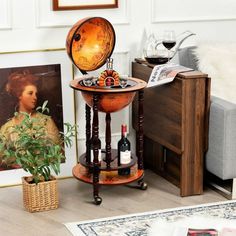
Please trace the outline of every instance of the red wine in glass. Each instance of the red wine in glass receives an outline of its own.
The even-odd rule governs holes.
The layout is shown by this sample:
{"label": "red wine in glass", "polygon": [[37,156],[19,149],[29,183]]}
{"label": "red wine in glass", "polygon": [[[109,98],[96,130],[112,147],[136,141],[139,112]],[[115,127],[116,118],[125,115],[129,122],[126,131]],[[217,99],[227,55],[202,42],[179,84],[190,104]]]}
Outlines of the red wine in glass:
{"label": "red wine in glass", "polygon": [[170,59],[170,49],[171,49],[175,46],[176,42],[175,32],[172,30],[167,30],[169,31],[165,31],[164,34],[163,38],[162,43],[165,48],[167,48],[168,52],[168,63]]}
{"label": "red wine in glass", "polygon": [[175,46],[176,45],[176,41],[168,40],[163,40],[162,44],[165,45],[163,46],[169,50]]}

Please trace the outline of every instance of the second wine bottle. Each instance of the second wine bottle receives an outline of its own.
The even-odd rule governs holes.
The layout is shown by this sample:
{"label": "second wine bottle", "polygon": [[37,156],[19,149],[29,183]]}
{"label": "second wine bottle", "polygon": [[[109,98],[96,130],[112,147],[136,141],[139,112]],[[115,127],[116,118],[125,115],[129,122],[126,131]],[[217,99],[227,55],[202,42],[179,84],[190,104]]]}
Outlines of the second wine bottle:
{"label": "second wine bottle", "polygon": [[[121,126],[121,138],[118,143],[118,167],[122,166],[120,165],[125,165],[130,163],[131,161],[131,147],[130,142],[127,137],[127,125],[123,124]],[[130,168],[120,168],[122,169],[118,169],[118,174],[121,175],[129,175],[130,173]]]}

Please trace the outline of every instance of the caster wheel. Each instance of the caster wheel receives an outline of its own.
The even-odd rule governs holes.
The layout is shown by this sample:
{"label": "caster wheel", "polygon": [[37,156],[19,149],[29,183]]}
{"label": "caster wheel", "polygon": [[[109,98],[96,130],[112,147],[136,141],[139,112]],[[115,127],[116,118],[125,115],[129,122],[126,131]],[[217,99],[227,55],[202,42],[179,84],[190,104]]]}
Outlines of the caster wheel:
{"label": "caster wheel", "polygon": [[148,186],[147,183],[143,182],[141,183],[140,184],[140,189],[142,190],[146,190]]}
{"label": "caster wheel", "polygon": [[102,202],[102,198],[98,196],[97,195],[94,199],[94,201],[96,205],[100,205]]}

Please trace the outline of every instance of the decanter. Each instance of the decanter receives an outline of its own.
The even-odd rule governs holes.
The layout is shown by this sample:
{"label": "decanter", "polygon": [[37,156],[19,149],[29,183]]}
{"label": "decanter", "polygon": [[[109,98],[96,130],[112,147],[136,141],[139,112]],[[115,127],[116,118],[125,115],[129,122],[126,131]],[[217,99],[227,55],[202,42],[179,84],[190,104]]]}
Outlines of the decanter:
{"label": "decanter", "polygon": [[97,84],[100,86],[109,86],[107,87],[114,86],[119,86],[119,76],[118,72],[116,72],[113,68],[113,58],[108,58],[107,61],[106,66],[106,70],[103,71],[100,75],[98,79]]}

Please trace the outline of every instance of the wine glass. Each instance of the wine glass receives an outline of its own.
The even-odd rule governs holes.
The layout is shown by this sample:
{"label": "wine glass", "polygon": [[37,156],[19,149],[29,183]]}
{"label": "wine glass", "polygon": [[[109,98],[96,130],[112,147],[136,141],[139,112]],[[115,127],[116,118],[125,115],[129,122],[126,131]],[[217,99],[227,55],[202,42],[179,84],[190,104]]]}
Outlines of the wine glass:
{"label": "wine glass", "polygon": [[175,32],[172,30],[168,30],[164,31],[164,33],[162,43],[164,47],[168,50],[168,64],[170,60],[170,50],[174,47],[176,43],[176,39]]}
{"label": "wine glass", "polygon": [[128,75],[121,75],[119,79],[119,85],[122,87],[120,88],[125,88],[128,84]]}

